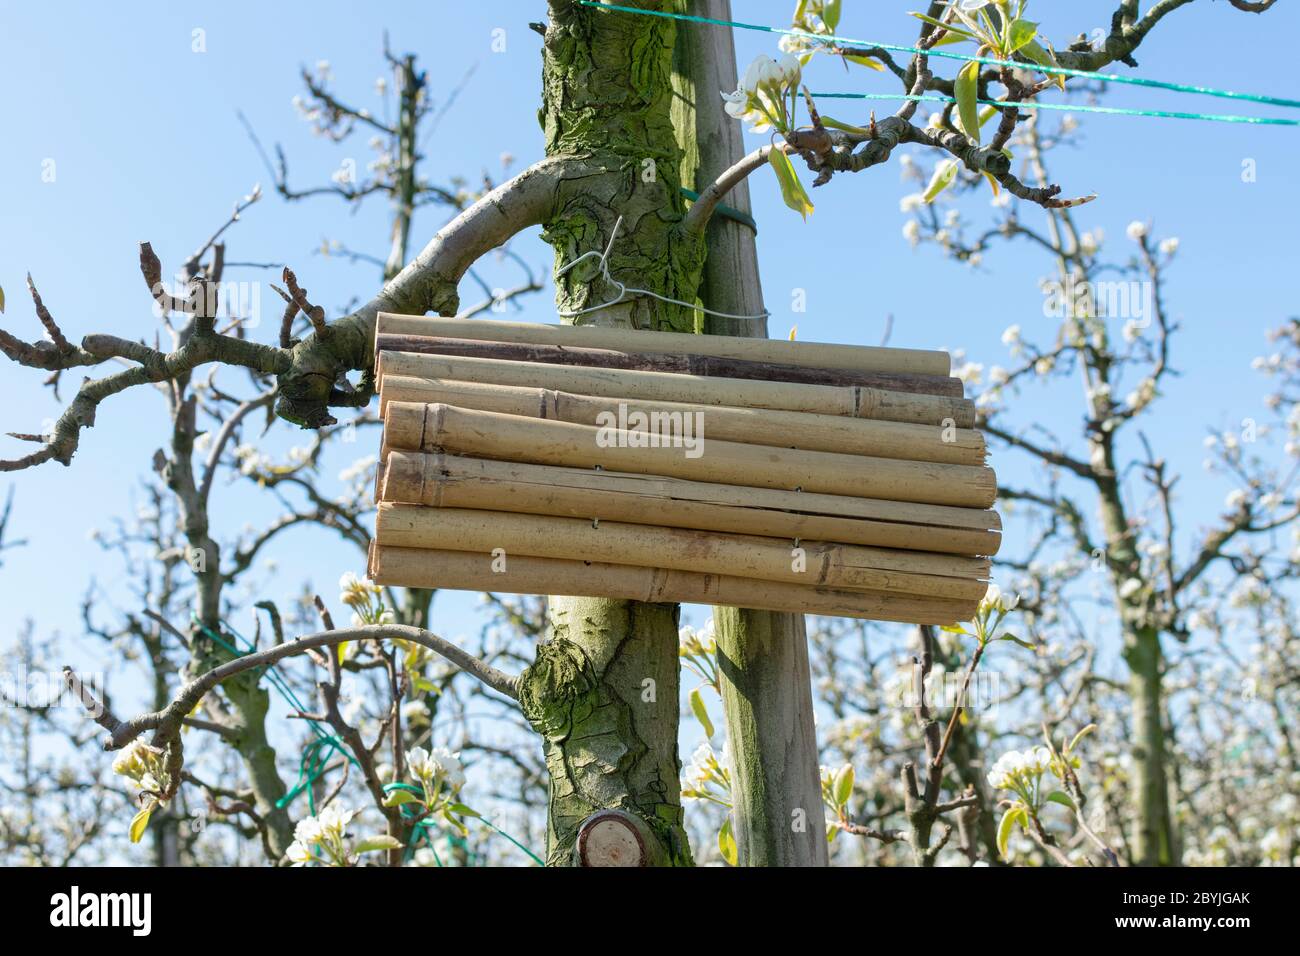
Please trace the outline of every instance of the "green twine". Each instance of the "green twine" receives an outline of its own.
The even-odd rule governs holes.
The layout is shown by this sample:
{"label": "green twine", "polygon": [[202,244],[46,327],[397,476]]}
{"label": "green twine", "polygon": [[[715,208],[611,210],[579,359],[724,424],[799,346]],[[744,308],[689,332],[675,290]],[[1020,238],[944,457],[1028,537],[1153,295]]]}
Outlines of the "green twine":
{"label": "green twine", "polygon": [[474,817],[469,819],[475,819],[481,822],[490,829],[506,839],[529,857],[540,866],[546,866],[545,862],[525,846],[517,840],[497,827],[489,821],[481,817]]}
{"label": "green twine", "polygon": [[[874,42],[831,34],[820,35],[801,30],[781,28],[765,25],[602,3],[592,0],[577,0],[578,4],[607,12],[620,12],[798,37],[824,45],[834,44],[857,47],[873,47],[894,52],[902,52],[974,62],[986,65],[1034,70],[1043,73],[1168,90],[1176,92],[1239,100],[1290,108],[1300,108],[1300,100],[1237,92],[1189,84],[1183,84],[1138,77],[992,58],[938,49],[925,50],[912,46]],[[1096,108],[1088,111],[1173,118],[1193,118],[1222,121],[1270,123],[1280,125],[1297,125],[1297,121],[1275,120],[1256,120],[1246,117],[1228,118],[1211,114],[1185,114]]]}
{"label": "green twine", "polygon": [[[411,840],[406,849],[403,859],[410,860],[421,838],[425,840],[434,856],[435,862],[439,868],[444,866],[436,848],[433,835],[436,831],[434,819],[426,816],[416,820],[413,827]],[[471,816],[466,819],[477,820],[508,841],[541,866],[545,866],[545,862],[522,843],[481,816]],[[423,790],[413,785],[401,782],[393,782],[383,786],[383,792],[388,793],[401,790],[423,797]],[[403,817],[408,820],[413,819],[418,810],[409,804],[404,804],[399,807]],[[463,839],[455,837],[449,833],[447,839],[449,847],[464,846],[469,850]]]}
{"label": "green twine", "polygon": [[[313,783],[325,773],[330,757],[339,752],[359,770],[360,764],[337,737],[328,733],[318,722],[308,719],[308,723],[317,738],[306,745],[300,760],[298,780],[295,786],[275,803],[276,807],[281,810],[306,790],[311,816],[316,814]],[[196,615],[192,613],[192,620],[207,637],[235,657],[242,657],[256,648],[224,620],[219,623],[237,640],[245,646],[241,649],[201,623]],[[425,839],[433,853],[437,866],[444,866],[433,841],[434,820],[422,817],[414,823],[412,839],[406,848],[405,859],[410,859],[421,837]],[[281,697],[300,713],[307,709],[281,674],[272,665],[262,671]],[[513,837],[482,817],[468,817],[479,821],[515,846],[540,865],[545,866],[544,861]],[[382,787],[385,794],[402,789],[422,797],[423,790],[409,784],[394,782]],[[404,818],[411,819],[416,811],[414,807],[404,805],[400,808]],[[454,847],[455,843],[449,833],[447,842]]]}
{"label": "green twine", "polygon": [[[310,814],[315,815],[316,811],[313,784],[324,774],[330,758],[336,753],[340,753],[359,770],[360,764],[337,737],[329,733],[316,721],[308,719],[308,723],[316,738],[307,744],[301,755],[298,779],[294,787],[276,802],[276,809],[283,809],[303,792],[307,792]],[[201,623],[196,615],[192,615],[192,620],[207,637],[235,657],[241,657],[254,650],[255,646],[223,619],[220,623],[223,628],[244,645],[243,649],[227,641],[219,634]],[[306,708],[283,676],[272,665],[261,670],[271,685],[286,702],[298,712],[305,712]]]}
{"label": "green twine", "polygon": [[[1150,110],[1028,101],[1013,103],[1002,101],[979,99],[978,104],[999,107],[1011,106],[1021,110],[1057,110],[1076,112],[1212,121],[1266,125],[1300,125],[1300,120],[1224,114],[1205,114],[1175,111]],[[948,103],[955,102],[954,98],[940,94],[833,93],[812,93],[817,98],[930,101]]]}
{"label": "green twine", "polygon": [[[433,821],[426,816],[414,821],[411,839],[406,847],[403,858],[409,862],[421,838],[425,839],[433,853],[437,867],[442,867],[443,863],[438,855],[431,833]],[[420,797],[424,796],[423,790],[410,784],[399,782],[392,782],[383,786],[382,791],[387,794],[397,791],[404,791]],[[410,803],[400,805],[399,810],[404,819],[413,820],[417,811]]]}

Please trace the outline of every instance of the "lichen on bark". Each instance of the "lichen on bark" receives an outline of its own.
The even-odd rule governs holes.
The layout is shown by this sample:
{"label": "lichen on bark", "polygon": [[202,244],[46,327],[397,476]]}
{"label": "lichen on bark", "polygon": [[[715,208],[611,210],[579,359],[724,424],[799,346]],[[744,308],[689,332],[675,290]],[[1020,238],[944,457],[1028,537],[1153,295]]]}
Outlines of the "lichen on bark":
{"label": "lichen on bark", "polygon": [[[598,12],[563,0],[552,0],[543,56],[543,104],[539,114],[548,156],[570,156],[579,161],[557,191],[555,212],[545,225],[542,237],[555,248],[557,270],[588,251],[604,251],[619,215],[622,220],[608,260],[610,276],[624,284],[692,303],[698,290],[704,253],[703,241],[680,228],[685,209],[680,187],[680,152],[672,122],[672,57],[675,29],[671,21]],[[625,307],[602,311],[603,322],[659,330],[696,332],[695,311],[647,297],[638,297]],[[568,313],[613,300],[618,289],[603,280],[594,259],[557,278],[557,306]],[[647,8],[660,9],[658,3],[643,3]]]}
{"label": "lichen on bark", "polygon": [[[550,609],[551,640],[539,645],[535,662],[521,675],[518,694],[521,711],[542,738],[549,775],[547,865],[573,865],[577,832],[586,819],[600,810],[617,809],[636,815],[656,838],[657,846],[646,847],[650,865],[691,865],[692,859],[682,826],[677,749],[679,667],[676,652],[677,611],[675,606],[579,599],[553,599]],[[673,653],[665,656],[662,635],[673,634]]]}
{"label": "lichen on bark", "polygon": [[[568,158],[542,236],[556,248],[556,271],[586,252],[602,252],[614,237],[608,262],[611,277],[626,285],[694,303],[704,260],[703,241],[681,229],[680,154],[671,116],[674,25],[669,21],[599,12],[564,0],[551,0],[543,54],[543,103],[539,114],[548,156]],[[672,605],[554,596],[549,601],[551,640],[539,647],[537,660],[520,681],[523,712],[543,738],[550,779],[547,863],[572,866],[582,822],[599,810],[618,809],[634,815],[653,836],[645,862],[655,865],[691,865],[693,861],[682,824],[677,740],[679,708],[678,610]],[[695,311],[639,295],[622,304],[581,316],[584,323],[695,332]],[[590,308],[613,299],[618,293],[593,260],[557,277],[557,304],[562,313]]]}

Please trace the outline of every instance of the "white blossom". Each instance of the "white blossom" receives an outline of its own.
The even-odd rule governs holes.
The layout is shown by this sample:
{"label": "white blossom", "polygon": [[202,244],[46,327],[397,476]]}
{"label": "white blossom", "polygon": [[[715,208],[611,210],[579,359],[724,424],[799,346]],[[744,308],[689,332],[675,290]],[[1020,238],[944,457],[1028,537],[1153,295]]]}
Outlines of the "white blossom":
{"label": "white blossom", "polygon": [[900,199],[899,207],[901,212],[906,213],[910,213],[920,208],[924,202],[923,197],[921,193],[912,193],[905,196]]}
{"label": "white blossom", "polygon": [[990,583],[980,605],[980,611],[991,611],[1010,612],[1018,606],[1020,599],[1018,595],[1004,593],[998,585]]}
{"label": "white blossom", "polygon": [[423,701],[417,700],[403,702],[400,708],[402,719],[409,723],[422,723],[428,721],[428,710],[427,706]]}
{"label": "white blossom", "polygon": [[297,866],[304,866],[312,862],[314,858],[308,846],[296,840],[288,846],[287,856],[292,865]]}

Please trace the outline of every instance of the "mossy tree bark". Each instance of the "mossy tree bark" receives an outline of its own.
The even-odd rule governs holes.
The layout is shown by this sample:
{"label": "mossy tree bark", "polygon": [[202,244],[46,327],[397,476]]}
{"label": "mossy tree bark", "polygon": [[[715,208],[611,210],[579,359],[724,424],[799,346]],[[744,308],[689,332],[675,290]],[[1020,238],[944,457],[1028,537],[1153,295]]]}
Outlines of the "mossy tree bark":
{"label": "mossy tree bark", "polygon": [[[732,776],[733,826],[741,866],[788,866],[827,865],[828,855],[822,819],[819,767],[804,616],[721,606],[714,613]],[[680,31],[676,46],[675,115],[679,141],[683,148],[682,178],[689,188],[701,189],[744,156],[740,125],[722,112],[719,92],[733,87],[738,74],[732,37],[728,31],[704,27]],[[711,309],[736,315],[758,315],[764,310],[754,235],[749,227],[715,214],[706,233],[708,248],[700,293],[701,301]],[[709,333],[766,337],[766,322],[707,317],[705,328]],[[675,0],[676,11],[730,20],[730,0]],[[748,182],[743,180],[725,199],[730,206],[749,213]]]}
{"label": "mossy tree bark", "polygon": [[[674,26],[671,22],[603,13],[563,0],[551,0],[544,44],[542,122],[548,156],[569,158],[544,224],[544,238],[556,248],[556,270],[584,253],[604,251],[614,237],[607,266],[614,279],[673,298],[692,302],[698,290],[703,244],[681,230],[680,155],[670,114]],[[549,611],[551,635],[520,682],[521,710],[542,736],[551,777],[547,855],[551,866],[578,863],[577,847],[584,823],[601,810],[623,810],[639,833],[644,864],[690,865],[692,858],[682,825],[677,741],[679,708],[678,613],[676,606],[552,596]],[[583,323],[693,332],[693,312],[646,296],[580,316]],[[562,313],[590,309],[617,296],[593,260],[557,277],[557,304]]]}

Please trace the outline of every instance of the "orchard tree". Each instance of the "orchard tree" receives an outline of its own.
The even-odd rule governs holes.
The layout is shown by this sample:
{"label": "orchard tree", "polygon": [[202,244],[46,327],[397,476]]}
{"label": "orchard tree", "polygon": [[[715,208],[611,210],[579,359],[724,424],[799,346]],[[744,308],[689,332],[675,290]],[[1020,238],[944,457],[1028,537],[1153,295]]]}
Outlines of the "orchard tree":
{"label": "orchard tree", "polygon": [[[530,226],[554,247],[557,310],[565,320],[687,333],[764,334],[752,235],[737,221],[716,216],[723,200],[743,211],[745,178],[771,167],[787,204],[803,214],[813,208],[795,165],[813,174],[813,186],[887,164],[900,145],[912,145],[939,160],[928,193],[937,193],[964,173],[1047,210],[1065,210],[1093,197],[1066,198],[1059,184],[1016,174],[1007,150],[1030,111],[1021,107],[1071,81],[1042,67],[1094,71],[1119,63],[1134,66],[1133,55],[1160,21],[1191,0],[1160,0],[1143,15],[1136,0],[1120,0],[1098,45],[1084,38],[1054,47],[1014,0],[933,1],[920,19],[915,52],[903,63],[884,50],[844,48],[834,40],[841,3],[802,0],[780,60],[761,57],[736,77],[734,58],[727,43],[669,18],[602,9],[603,3],[549,0],[543,36],[540,116],[546,157],[469,205],[361,306],[331,321],[288,269],[284,331],[277,345],[252,341],[218,325],[219,250],[213,242],[194,258],[181,294],[169,292],[161,281],[161,263],[146,244],[140,267],[148,290],[164,313],[184,316],[183,330],[168,351],[101,333],[70,343],[32,288],[47,342],[0,335],[0,350],[19,364],[52,373],[125,360],[129,367],[84,382],[40,446],[24,457],[0,463],[5,471],[56,461],[69,465],[104,401],[135,385],[160,385],[176,394],[178,420],[190,431],[187,389],[196,369],[213,363],[247,369],[257,382],[274,383],[274,410],[281,418],[310,430],[338,424],[331,409],[364,409],[374,396],[374,325],[378,311],[454,315],[461,311],[459,284],[478,260]],[[434,652],[515,705],[540,738],[550,778],[546,862],[604,864],[627,856],[617,851],[630,839],[634,861],[682,866],[691,863],[678,782],[678,610],[671,605],[554,596],[548,606],[548,638],[521,672],[507,672],[417,625],[386,623],[374,601],[356,626],[326,629],[238,656],[205,656],[165,708],[119,721],[72,673],[69,677],[148,799],[165,804],[180,788],[185,770],[181,730],[193,709],[217,687],[237,695],[257,731],[240,742],[261,807],[275,806],[274,756],[263,739],[258,669],[292,656],[309,655],[327,675],[320,683],[325,718],[338,694],[337,646],[374,646],[381,666],[394,668],[394,642],[407,653]],[[799,617],[743,610],[718,611],[717,670],[726,715],[733,786],[733,827],[742,864],[825,863],[822,804],[803,623]],[[802,84],[802,68],[815,55],[892,73],[902,94],[914,97],[891,115],[851,122],[823,118]],[[418,75],[409,59],[393,63],[415,113],[402,114],[378,133],[395,143],[394,177],[386,189],[397,211],[385,276],[405,257],[403,218],[424,188],[412,168],[417,149],[400,116],[418,113]],[[329,806],[284,850],[301,863],[305,844],[324,846],[333,862],[385,848],[393,862],[414,827],[390,798],[387,836],[362,846],[345,840],[348,814]],[[1147,615],[1159,613],[1154,596],[1124,595],[1132,610],[1135,695],[1149,689],[1159,628]],[[421,781],[413,796],[425,813],[462,813],[446,803],[459,767],[422,753],[415,772]],[[199,518],[186,522],[193,545],[208,555],[209,578],[199,582],[200,623],[219,630],[216,544]],[[310,78],[307,111],[327,123],[375,125]],[[646,14],[690,12],[726,19],[726,0],[632,0]],[[912,808],[931,816],[964,796],[942,794],[944,748],[927,752],[931,794]],[[987,56],[942,76],[929,53],[941,42]],[[204,476],[191,474],[187,462],[167,457],[168,481],[201,503]],[[955,101],[928,125],[917,121],[918,96],[940,95]],[[770,143],[742,156],[737,119],[771,134]],[[1160,720],[1158,688],[1143,697],[1139,738]],[[1147,753],[1145,792],[1155,791],[1164,772],[1159,751]],[[1122,540],[1106,559],[1131,574],[1134,563]],[[301,340],[288,333],[296,314],[311,323]],[[284,822],[275,822],[276,847],[285,841]],[[984,115],[977,100],[998,100]]]}

